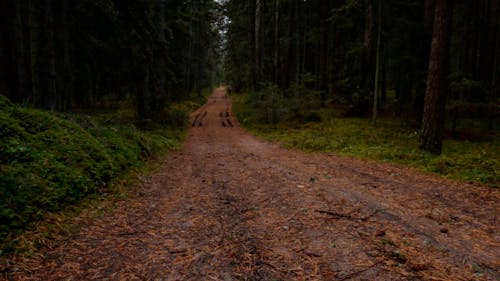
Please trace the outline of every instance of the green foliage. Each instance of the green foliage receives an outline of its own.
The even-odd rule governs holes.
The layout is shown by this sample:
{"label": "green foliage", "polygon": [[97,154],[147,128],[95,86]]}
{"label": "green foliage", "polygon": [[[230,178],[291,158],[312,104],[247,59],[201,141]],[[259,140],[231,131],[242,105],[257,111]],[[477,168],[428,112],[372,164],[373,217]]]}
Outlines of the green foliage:
{"label": "green foliage", "polygon": [[99,193],[111,180],[131,167],[137,167],[143,162],[160,153],[178,146],[182,138],[182,133],[187,116],[187,112],[174,106],[158,115],[158,122],[152,123],[149,130],[139,130],[133,125],[134,115],[133,111],[120,111],[112,113],[103,113],[92,117],[79,114],[57,114],[39,110],[22,108],[14,106],[4,97],[0,95],[0,222],[0,244],[5,250],[13,242],[12,238],[37,221],[41,220],[47,212],[54,212],[74,203],[91,194]]}
{"label": "green foliage", "polygon": [[447,177],[486,184],[497,187],[500,183],[499,161],[500,157],[500,137],[497,132],[491,132],[492,136],[475,141],[453,140],[445,140],[443,153],[439,156],[426,153],[418,150],[418,132],[407,128],[401,128],[399,120],[385,119],[379,120],[377,127],[373,127],[368,119],[356,118],[341,118],[335,117],[336,113],[326,109],[321,112],[323,122],[319,123],[307,122],[297,123],[297,121],[289,122],[285,120],[272,126],[259,121],[255,116],[259,114],[257,108],[251,107],[251,103],[247,102],[248,97],[244,95],[235,98],[234,110],[242,124],[256,133],[270,140],[282,142],[285,146],[302,149],[308,151],[327,151],[349,156],[393,162],[409,165],[427,171],[447,176]]}
{"label": "green foliage", "polygon": [[308,89],[306,85],[308,81],[312,81],[313,77],[304,77],[301,81],[306,81],[299,84],[295,84],[287,91],[280,90],[275,84],[268,84],[259,91],[247,95],[233,96],[238,101],[233,105],[237,107],[236,111],[241,122],[248,126],[252,124],[265,124],[274,126],[282,122],[317,122],[321,121],[321,116],[313,110],[319,107],[319,98],[320,92]]}

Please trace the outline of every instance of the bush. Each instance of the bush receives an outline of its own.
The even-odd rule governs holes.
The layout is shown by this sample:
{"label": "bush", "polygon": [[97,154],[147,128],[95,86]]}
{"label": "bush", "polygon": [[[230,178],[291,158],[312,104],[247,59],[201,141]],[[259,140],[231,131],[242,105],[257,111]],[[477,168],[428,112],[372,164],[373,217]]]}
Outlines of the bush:
{"label": "bush", "polygon": [[0,222],[0,243],[4,249],[12,243],[12,238],[37,221],[41,220],[47,212],[54,212],[77,202],[86,196],[96,193],[113,179],[131,167],[138,166],[146,160],[168,149],[172,149],[179,144],[187,115],[185,111],[173,108],[163,113],[150,131],[139,131],[133,124],[133,112],[120,112],[92,117],[80,115],[49,113],[41,110],[20,108],[13,105],[4,97],[0,95]]}

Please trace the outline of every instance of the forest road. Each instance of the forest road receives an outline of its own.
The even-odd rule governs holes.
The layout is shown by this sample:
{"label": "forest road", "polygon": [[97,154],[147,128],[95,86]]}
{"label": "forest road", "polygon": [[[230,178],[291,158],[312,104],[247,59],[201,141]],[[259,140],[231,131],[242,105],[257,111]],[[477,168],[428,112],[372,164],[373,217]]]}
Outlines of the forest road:
{"label": "forest road", "polygon": [[14,270],[4,275],[13,280],[500,280],[499,190],[445,179],[396,165],[348,158],[330,154],[308,153],[286,149],[253,136],[241,129],[231,110],[231,102],[222,87],[215,90],[208,103],[193,113],[189,132],[183,148],[167,156],[160,168],[146,179],[136,194],[118,203],[113,210],[99,217],[70,237],[57,241],[39,255],[19,261]]}

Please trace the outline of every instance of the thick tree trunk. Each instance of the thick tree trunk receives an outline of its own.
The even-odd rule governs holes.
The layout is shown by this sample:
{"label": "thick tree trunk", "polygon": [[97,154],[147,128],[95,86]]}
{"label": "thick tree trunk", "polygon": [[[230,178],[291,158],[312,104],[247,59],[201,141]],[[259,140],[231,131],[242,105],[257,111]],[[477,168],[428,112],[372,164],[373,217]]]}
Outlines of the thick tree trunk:
{"label": "thick tree trunk", "polygon": [[437,0],[436,4],[433,34],[429,63],[429,69],[427,81],[424,110],[420,143],[420,148],[431,153],[440,154],[442,149],[442,142],[444,135],[445,106],[449,85],[448,77],[449,71],[449,57],[451,25],[451,0]]}
{"label": "thick tree trunk", "polygon": [[[435,11],[436,0],[424,0],[423,13],[424,39],[421,45],[422,62],[419,65],[419,71],[422,73],[428,71],[429,54],[432,37],[434,19]],[[413,107],[416,117],[416,123],[418,127],[421,127],[421,123],[423,118],[423,111],[425,95],[426,83],[426,77],[421,77],[416,83],[415,96],[413,102]]]}

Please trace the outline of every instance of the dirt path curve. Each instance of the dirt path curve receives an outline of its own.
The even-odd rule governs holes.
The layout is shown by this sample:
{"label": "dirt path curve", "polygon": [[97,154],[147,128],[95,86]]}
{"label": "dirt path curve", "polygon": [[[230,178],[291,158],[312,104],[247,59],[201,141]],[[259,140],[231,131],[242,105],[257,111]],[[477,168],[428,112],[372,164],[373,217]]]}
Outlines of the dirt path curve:
{"label": "dirt path curve", "polygon": [[500,280],[500,265],[499,190],[459,183],[398,166],[325,154],[310,154],[285,149],[252,136],[239,127],[223,89],[219,87],[209,99],[208,103],[193,114],[193,124],[183,149],[168,156],[161,168],[145,182],[138,195],[119,203],[113,211],[102,216],[73,236],[56,242],[52,249],[44,249],[41,256],[19,261],[2,276],[16,280]]}

